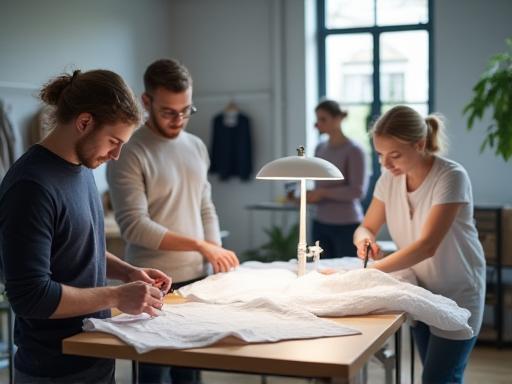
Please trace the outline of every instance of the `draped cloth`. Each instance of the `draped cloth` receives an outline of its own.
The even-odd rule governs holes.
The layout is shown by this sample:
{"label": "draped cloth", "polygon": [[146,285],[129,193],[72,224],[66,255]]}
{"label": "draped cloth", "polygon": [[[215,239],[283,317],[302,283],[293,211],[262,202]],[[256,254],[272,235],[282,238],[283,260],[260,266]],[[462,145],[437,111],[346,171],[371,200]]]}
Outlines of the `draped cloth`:
{"label": "draped cloth", "polygon": [[16,140],[14,131],[13,126],[8,116],[4,103],[0,99],[0,180],[2,180],[5,175],[10,167],[14,162],[16,158],[16,149],[15,151]]}

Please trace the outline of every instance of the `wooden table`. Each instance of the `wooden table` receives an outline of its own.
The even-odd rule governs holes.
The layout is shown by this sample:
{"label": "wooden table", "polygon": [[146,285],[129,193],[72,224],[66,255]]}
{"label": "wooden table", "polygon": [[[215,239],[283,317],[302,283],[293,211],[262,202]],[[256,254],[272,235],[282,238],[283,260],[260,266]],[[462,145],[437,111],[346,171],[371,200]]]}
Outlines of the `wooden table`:
{"label": "wooden table", "polygon": [[[381,348],[389,337],[395,334],[396,352],[396,383],[400,383],[401,337],[401,326],[406,319],[403,313],[373,315],[332,318],[337,323],[360,330],[363,334],[357,335],[300,340],[284,341],[273,343],[247,344],[233,338],[228,338],[210,347],[182,350],[160,349],[141,354],[115,336],[99,332],[84,332],[63,340],[63,354],[132,360],[134,364],[133,382],[137,382],[137,362],[143,362],[206,369],[262,374],[307,377],[331,377],[337,382],[347,382],[361,369],[371,356]],[[168,296],[167,303],[178,304],[184,299]]]}

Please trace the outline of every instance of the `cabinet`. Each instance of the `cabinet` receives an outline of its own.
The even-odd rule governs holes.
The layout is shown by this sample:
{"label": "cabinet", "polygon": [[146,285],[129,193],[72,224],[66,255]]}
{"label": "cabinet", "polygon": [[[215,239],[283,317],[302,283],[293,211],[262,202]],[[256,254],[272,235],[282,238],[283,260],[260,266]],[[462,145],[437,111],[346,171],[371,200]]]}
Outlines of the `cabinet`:
{"label": "cabinet", "polygon": [[481,205],[476,205],[474,211],[475,222],[479,233],[479,238],[483,247],[487,265],[487,281],[486,304],[485,310],[493,312],[486,314],[492,316],[484,316],[484,319],[491,318],[491,321],[484,322],[479,338],[479,343],[492,343],[499,347],[506,345],[511,345],[510,341],[506,341],[504,337],[505,297],[507,290],[507,285],[504,281],[504,272],[508,269],[512,267],[512,246],[510,246],[512,234],[512,211],[501,206]]}

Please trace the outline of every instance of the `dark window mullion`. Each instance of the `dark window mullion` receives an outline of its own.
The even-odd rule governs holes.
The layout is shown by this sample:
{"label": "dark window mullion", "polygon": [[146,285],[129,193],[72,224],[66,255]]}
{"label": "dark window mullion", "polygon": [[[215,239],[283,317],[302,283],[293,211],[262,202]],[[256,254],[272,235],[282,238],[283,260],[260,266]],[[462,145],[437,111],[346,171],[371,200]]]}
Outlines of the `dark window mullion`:
{"label": "dark window mullion", "polygon": [[380,115],[381,111],[380,85],[380,33],[376,31],[372,34],[373,40],[373,99],[371,115],[372,115],[372,120],[379,115]]}
{"label": "dark window mullion", "polygon": [[318,98],[320,99],[326,95],[326,40],[327,36],[325,24],[325,0],[317,0],[317,30],[318,60],[318,78],[319,76]]}
{"label": "dark window mullion", "polygon": [[333,29],[323,28],[325,35],[338,34],[352,34],[356,33],[393,32],[405,31],[422,30],[429,30],[429,23],[423,23],[419,24],[402,25],[392,26],[383,26],[363,27],[343,28],[337,29]]}
{"label": "dark window mullion", "polygon": [[429,114],[433,112],[435,107],[434,98],[434,47],[433,24],[432,20],[433,14],[434,0],[428,0],[428,26],[427,30],[428,34],[428,60],[429,64],[428,73],[428,108]]}

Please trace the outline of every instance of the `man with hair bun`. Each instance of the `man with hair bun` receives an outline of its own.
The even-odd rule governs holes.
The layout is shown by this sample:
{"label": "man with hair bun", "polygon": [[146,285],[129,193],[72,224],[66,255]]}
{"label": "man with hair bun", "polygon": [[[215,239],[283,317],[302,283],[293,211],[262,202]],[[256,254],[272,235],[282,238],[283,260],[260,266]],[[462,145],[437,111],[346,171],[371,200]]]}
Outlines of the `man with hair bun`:
{"label": "man with hair bun", "polygon": [[[15,357],[15,383],[114,383],[114,360],[81,357],[62,354],[62,339],[81,332],[83,319],[88,317],[103,318],[110,317],[110,308],[116,307],[124,312],[132,314],[146,313],[157,317],[163,304],[162,297],[170,288],[171,279],[160,270],[133,267],[105,250],[103,210],[91,170],[109,160],[116,160],[124,143],[128,140],[140,120],[140,109],[131,91],[118,74],[105,70],[94,70],[83,73],[77,71],[54,78],[41,89],[40,96],[45,103],[54,107],[53,128],[47,137],[32,147],[13,164],[0,185],[0,270],[6,293],[15,315],[14,341],[18,348]],[[113,287],[106,286],[107,276],[126,283]]]}
{"label": "man with hair bun", "polygon": [[[357,247],[359,257],[364,258],[367,246],[371,247],[374,263],[368,267],[388,272],[409,268],[416,274],[419,285],[435,293],[451,298],[461,307],[468,309],[471,314],[469,324],[473,331],[473,337],[469,338],[462,332],[445,331],[417,322],[412,331],[423,365],[422,383],[462,383],[464,371],[481,326],[483,313],[485,290],[485,263],[483,251],[473,219],[473,198],[470,180],[466,171],[461,165],[440,155],[445,145],[442,120],[436,114],[424,118],[412,108],[405,106],[396,106],[378,119],[372,130],[374,146],[384,170],[377,183],[372,201],[362,223],[354,233],[354,243]],[[384,223],[388,226],[391,237],[398,247],[397,251],[384,258],[374,239]]]}

